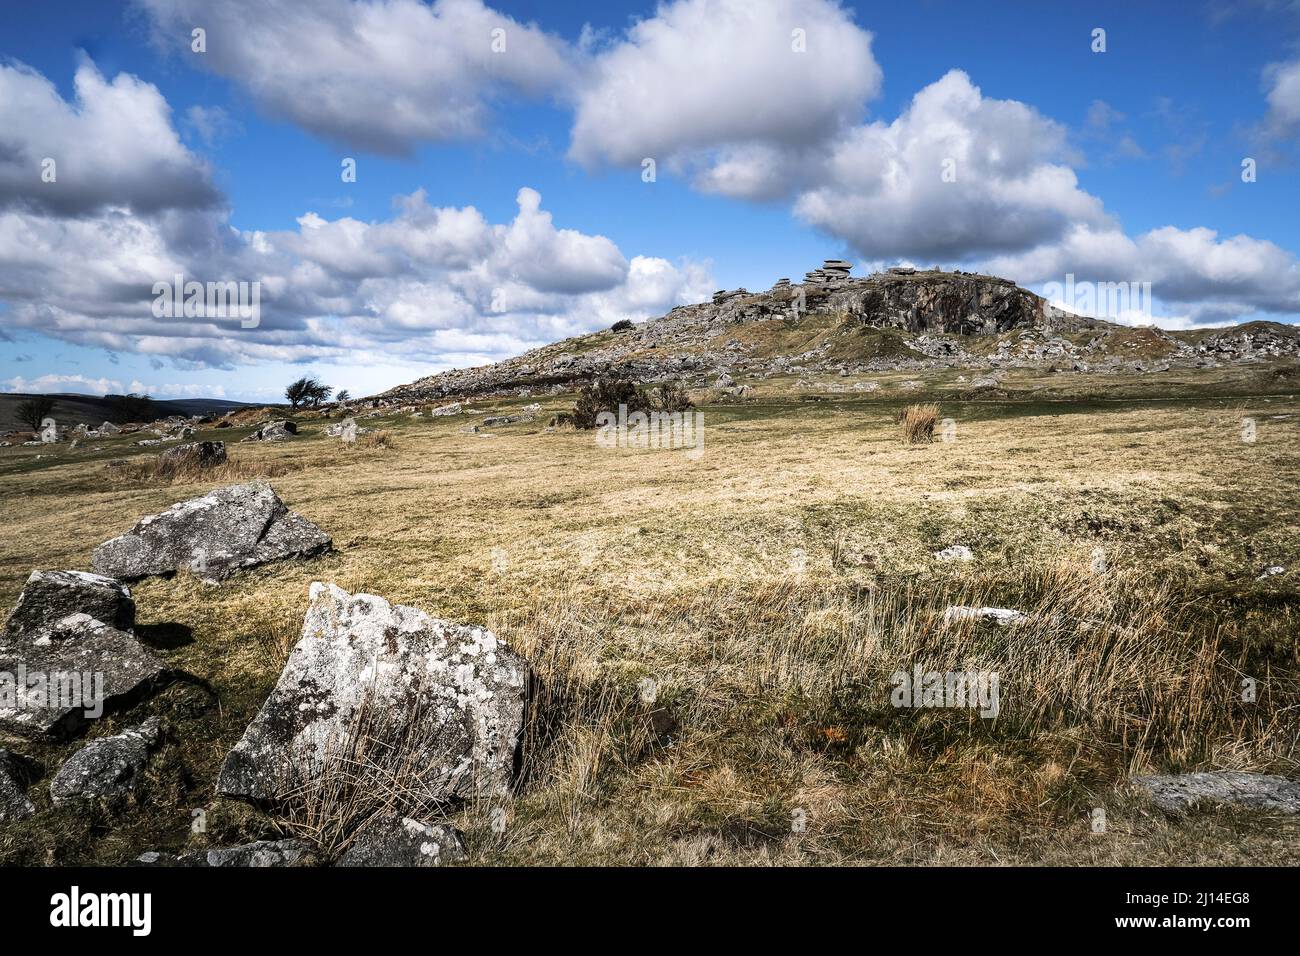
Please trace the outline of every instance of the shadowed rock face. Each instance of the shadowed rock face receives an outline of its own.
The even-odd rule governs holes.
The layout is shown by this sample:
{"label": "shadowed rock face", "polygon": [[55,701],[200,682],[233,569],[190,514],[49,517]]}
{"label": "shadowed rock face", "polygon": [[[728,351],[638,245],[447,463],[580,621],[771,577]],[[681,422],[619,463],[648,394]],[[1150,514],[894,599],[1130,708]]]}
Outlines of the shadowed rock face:
{"label": "shadowed rock face", "polygon": [[287,440],[297,435],[297,424],[291,420],[278,420],[267,423],[245,438],[243,441],[268,441],[277,442]]}
{"label": "shadowed rock face", "polygon": [[[51,626],[13,638],[0,638],[0,673],[11,675],[24,674],[27,688],[8,686],[0,696],[0,730],[24,736],[54,739],[65,737],[99,714],[134,702],[167,683],[176,674],[132,635],[79,612],[66,617]],[[4,701],[9,693],[22,697],[14,707]]]}
{"label": "shadowed rock face", "polygon": [[314,583],[302,633],[273,692],[224,763],[216,789],[222,794],[258,801],[281,800],[288,791],[322,779],[338,756],[357,744],[360,728],[380,739],[403,768],[415,768],[406,783],[428,799],[446,799],[478,794],[501,794],[509,789],[524,718],[529,676],[527,664],[492,633],[480,627],[456,625],[372,595],[351,595],[335,586]]}
{"label": "shadowed rock face", "polygon": [[961,274],[936,274],[901,276],[884,274],[864,281],[864,287],[834,292],[827,297],[826,307],[833,311],[842,311],[870,327],[895,327],[914,333],[928,332],[964,335],[1003,332],[1019,327],[1031,327],[1043,323],[1047,314],[1041,298],[1005,280],[984,276]]}
{"label": "shadowed rock face", "polygon": [[79,571],[48,571],[36,570],[31,573],[5,625],[4,634],[6,638],[13,638],[45,628],[70,615],[83,613],[121,631],[129,631],[134,627],[135,606],[128,588],[111,578]]}
{"label": "shadowed rock face", "polygon": [[1200,804],[1235,804],[1252,808],[1292,814],[1300,813],[1300,783],[1278,776],[1254,773],[1219,771],[1175,775],[1139,776],[1131,780],[1138,789],[1146,792],[1156,806],[1173,813],[1185,812]]}
{"label": "shadowed rock face", "polygon": [[36,807],[26,798],[25,775],[21,760],[6,750],[0,748],[0,822],[13,821],[25,819],[33,815]]}
{"label": "shadowed rock face", "polygon": [[179,466],[192,464],[201,468],[212,467],[227,462],[227,451],[224,441],[204,441],[183,444],[167,450],[161,454],[160,459]]}
{"label": "shadowed rock face", "polygon": [[142,724],[116,735],[93,740],[67,760],[52,780],[50,790],[52,800],[56,805],[74,800],[89,799],[122,800],[135,791],[148,760],[161,741],[161,720],[155,716]]}
{"label": "shadowed rock face", "polygon": [[315,557],[331,549],[331,539],[312,523],[287,509],[269,485],[259,482],[222,488],[203,496],[176,504],[162,513],[141,519],[130,532],[100,545],[93,554],[93,565],[98,572],[130,581],[153,575],[167,575],[186,567],[207,583],[219,581],[238,571],[277,560]]}

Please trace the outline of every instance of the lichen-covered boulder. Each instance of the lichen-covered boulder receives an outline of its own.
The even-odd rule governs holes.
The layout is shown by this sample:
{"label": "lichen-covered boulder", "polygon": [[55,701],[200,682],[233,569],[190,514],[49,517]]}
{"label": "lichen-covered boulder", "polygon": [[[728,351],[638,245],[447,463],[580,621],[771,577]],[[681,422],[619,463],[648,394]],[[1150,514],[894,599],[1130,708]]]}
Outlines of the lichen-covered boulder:
{"label": "lichen-covered boulder", "polygon": [[227,451],[225,443],[221,441],[202,441],[186,443],[164,451],[160,456],[160,460],[173,467],[190,467],[206,468],[224,464],[227,460]]}
{"label": "lichen-covered boulder", "polygon": [[346,852],[338,860],[336,865],[344,867],[433,867],[464,860],[467,856],[461,836],[452,826],[444,824],[431,825],[411,818],[392,815],[369,822],[356,836]]}
{"label": "lichen-covered boulder", "polygon": [[277,801],[337,770],[341,758],[355,761],[357,740],[380,740],[382,747],[368,746],[366,760],[391,760],[403,769],[405,787],[430,800],[505,793],[511,785],[529,688],[529,669],[524,659],[482,627],[457,625],[372,595],[348,593],[334,585],[313,583],[302,633],[273,692],[222,766],[217,788],[222,794],[258,801]]}
{"label": "lichen-covered boulder", "polygon": [[161,513],[141,519],[130,532],[101,544],[93,553],[93,564],[97,572],[126,580],[170,574],[185,567],[207,582],[216,582],[236,572],[278,560],[315,557],[331,549],[331,538],[309,521],[289,510],[265,481],[220,488],[198,498],[179,503]]}
{"label": "lichen-covered boulder", "polygon": [[1146,793],[1157,807],[1172,813],[1183,813],[1201,804],[1234,804],[1252,808],[1291,814],[1300,813],[1300,782],[1273,775],[1228,771],[1216,771],[1171,775],[1134,776],[1131,781],[1136,788]]}
{"label": "lichen-covered boulder", "polygon": [[13,638],[45,628],[70,615],[82,613],[122,631],[129,631],[134,627],[135,606],[129,589],[112,578],[80,571],[51,571],[33,570],[4,626],[4,638]]}
{"label": "lichen-covered boulder", "polygon": [[90,799],[121,800],[135,792],[149,758],[161,742],[162,730],[160,718],[154,717],[119,734],[92,740],[69,758],[51,781],[50,790],[52,801],[57,805],[73,800]]}
{"label": "lichen-covered boulder", "polygon": [[26,779],[28,775],[28,762],[4,749],[0,748],[0,823],[26,819],[35,813],[35,808],[26,795]]}
{"label": "lichen-covered boulder", "polygon": [[268,441],[275,442],[284,441],[297,436],[298,428],[297,424],[291,420],[277,420],[265,424],[261,426],[242,441]]}
{"label": "lichen-covered boulder", "polygon": [[16,636],[0,635],[0,731],[45,739],[62,739],[105,712],[136,702],[169,682],[178,674],[132,635],[82,613],[68,615],[50,626]]}

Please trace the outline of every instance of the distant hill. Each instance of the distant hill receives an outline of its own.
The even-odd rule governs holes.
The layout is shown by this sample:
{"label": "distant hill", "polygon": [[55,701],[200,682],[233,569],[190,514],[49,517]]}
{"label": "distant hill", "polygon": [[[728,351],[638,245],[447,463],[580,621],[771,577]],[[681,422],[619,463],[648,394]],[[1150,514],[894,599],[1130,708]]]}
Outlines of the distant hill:
{"label": "distant hill", "polygon": [[[74,426],[78,424],[97,425],[112,419],[113,411],[112,403],[108,398],[82,394],[58,393],[45,396],[56,401],[52,416],[61,426]],[[203,415],[219,415],[238,408],[248,407],[249,403],[218,399],[181,399],[177,400],[155,400],[156,417]],[[26,393],[0,393],[0,432],[25,429],[26,425],[18,422],[15,412],[18,405],[25,400],[42,396]]]}
{"label": "distant hill", "polygon": [[861,278],[848,276],[848,263],[832,259],[798,284],[782,279],[768,291],[720,290],[709,302],[677,307],[662,317],[642,323],[620,322],[608,329],[567,339],[491,365],[447,371],[394,388],[377,397],[381,404],[403,404],[465,396],[572,389],[602,374],[643,382],[677,381],[694,388],[738,378],[760,379],[834,373],[845,375],[904,370],[962,369],[977,377],[1012,368],[1038,368],[1055,372],[1138,373],[1284,360],[1294,362],[1300,354],[1300,327],[1270,322],[1254,322],[1227,328],[1172,332],[1150,327],[1132,327],[1069,313],[1004,278],[964,272],[896,268]]}

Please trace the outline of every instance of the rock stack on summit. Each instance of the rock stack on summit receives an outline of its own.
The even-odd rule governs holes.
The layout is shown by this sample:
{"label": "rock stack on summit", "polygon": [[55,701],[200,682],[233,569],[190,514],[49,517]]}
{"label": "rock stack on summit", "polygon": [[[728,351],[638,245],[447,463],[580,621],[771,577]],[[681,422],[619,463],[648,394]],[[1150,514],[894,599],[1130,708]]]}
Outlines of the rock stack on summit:
{"label": "rock stack on summit", "polygon": [[852,266],[848,261],[840,259],[826,259],[821,268],[808,272],[805,277],[807,282],[817,284],[838,283],[849,279]]}

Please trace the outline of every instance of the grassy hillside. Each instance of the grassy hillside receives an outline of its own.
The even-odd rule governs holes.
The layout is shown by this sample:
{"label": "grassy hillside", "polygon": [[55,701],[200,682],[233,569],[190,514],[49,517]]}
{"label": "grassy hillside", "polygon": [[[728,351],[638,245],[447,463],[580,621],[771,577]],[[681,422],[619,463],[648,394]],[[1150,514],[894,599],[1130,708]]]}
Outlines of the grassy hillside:
{"label": "grassy hillside", "polygon": [[[765,382],[755,403],[705,407],[704,454],[598,448],[591,433],[545,430],[546,415],[572,407],[572,396],[549,396],[537,421],[468,434],[460,429],[484,412],[514,411],[528,399],[478,405],[473,416],[380,420],[392,433],[388,447],[348,447],[322,435],[323,421],[304,420],[300,439],[281,445],[231,445],[231,464],[202,482],[160,483],[105,464],[109,458],[152,454],[115,438],[94,450],[0,449],[0,601],[11,604],[31,568],[88,568],[91,548],[146,514],[234,480],[267,475],[287,503],[333,535],[338,553],[317,562],[274,565],[210,588],[187,576],[135,587],[143,636],[174,664],[210,682],[216,697],[186,684],[94,728],[97,737],[159,712],[171,727],[138,805],[121,810],[52,809],[43,784],[31,790],[38,816],[0,829],[0,863],[122,863],[149,849],[218,845],[301,830],[212,793],[219,763],[269,693],[299,632],[311,580],[327,581],[493,629],[534,663],[539,679],[521,786],[498,833],[486,804],[454,810],[476,863],[1092,863],[1300,863],[1300,821],[1241,810],[1166,819],[1124,786],[1130,771],[1229,768],[1295,773],[1300,709],[1300,544],[1293,531],[1300,516],[1300,402],[1295,395],[1045,398],[1031,381],[1012,383],[1013,398],[962,402],[937,381],[925,391],[953,421],[952,442],[902,445],[894,418],[911,396],[888,376],[879,397],[832,394],[813,404]],[[890,673],[919,664],[932,669],[990,668],[1002,675],[1001,712],[996,721],[954,710],[904,711],[890,706]],[[947,604],[988,604],[1026,611],[1024,626],[944,624]],[[960,543],[975,552],[972,563],[939,564],[932,553]],[[51,769],[73,748],[21,746]],[[194,808],[208,809],[208,833],[189,832]],[[1242,702],[1241,677],[1258,680],[1258,700]],[[1089,830],[1097,807],[1107,812],[1106,834]],[[1288,573],[1256,581],[1262,565],[1283,565]],[[1255,442],[1243,442],[1242,418],[1256,420]],[[198,435],[237,441],[246,428]]]}

